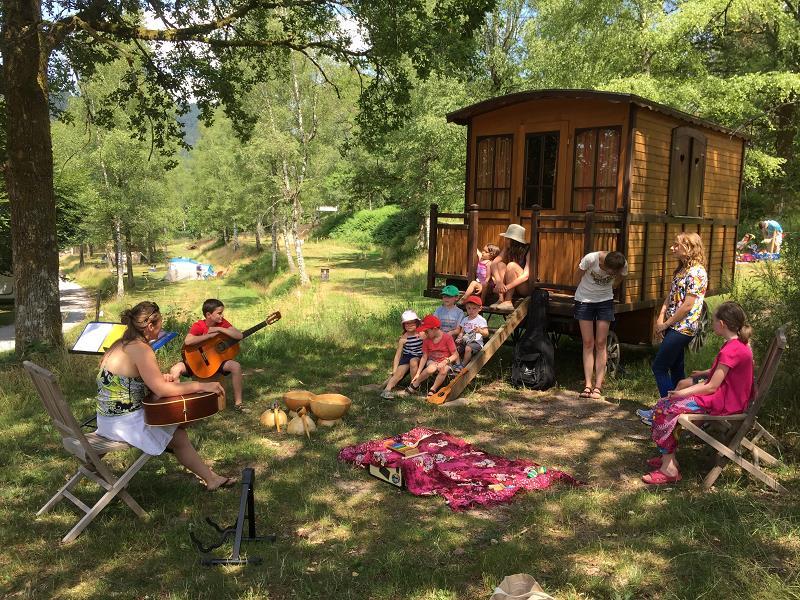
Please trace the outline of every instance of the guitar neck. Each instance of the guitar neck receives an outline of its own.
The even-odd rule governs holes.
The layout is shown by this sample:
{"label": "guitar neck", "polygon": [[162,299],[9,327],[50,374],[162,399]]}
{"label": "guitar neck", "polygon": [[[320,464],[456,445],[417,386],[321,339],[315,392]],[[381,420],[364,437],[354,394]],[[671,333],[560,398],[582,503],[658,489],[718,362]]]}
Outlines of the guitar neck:
{"label": "guitar neck", "polygon": [[243,335],[242,340],[255,333],[267,326],[268,322],[265,320],[243,331],[242,334]]}

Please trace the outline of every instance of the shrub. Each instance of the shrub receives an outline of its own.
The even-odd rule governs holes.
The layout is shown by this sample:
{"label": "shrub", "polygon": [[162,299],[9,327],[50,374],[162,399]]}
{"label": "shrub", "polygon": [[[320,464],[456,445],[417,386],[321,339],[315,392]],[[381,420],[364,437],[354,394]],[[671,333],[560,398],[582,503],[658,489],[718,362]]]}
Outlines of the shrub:
{"label": "shrub", "polygon": [[757,360],[762,358],[778,327],[786,324],[788,345],[773,383],[770,397],[764,409],[765,417],[773,424],[769,429],[781,432],[796,431],[800,423],[800,397],[793,374],[800,372],[800,327],[800,246],[796,243],[783,245],[781,261],[759,264],[752,277],[737,282],[732,291],[733,298],[742,304],[754,328],[753,345]]}
{"label": "shrub", "polygon": [[317,231],[316,237],[327,237],[348,242],[364,249],[374,246],[381,248],[389,259],[398,262],[404,261],[415,255],[417,248],[417,237],[421,220],[418,215],[394,205],[388,205],[374,210],[362,210],[352,214],[336,215],[325,220]]}

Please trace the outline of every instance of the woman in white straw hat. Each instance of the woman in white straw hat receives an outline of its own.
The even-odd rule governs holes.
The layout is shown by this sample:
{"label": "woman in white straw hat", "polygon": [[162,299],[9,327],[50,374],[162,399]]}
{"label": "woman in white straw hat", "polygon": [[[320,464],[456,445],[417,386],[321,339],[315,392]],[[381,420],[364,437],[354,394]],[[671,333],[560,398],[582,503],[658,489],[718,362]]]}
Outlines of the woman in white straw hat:
{"label": "woman in white straw hat", "polygon": [[499,235],[507,239],[500,254],[493,260],[491,268],[494,289],[499,297],[498,302],[492,305],[491,308],[508,309],[513,309],[512,299],[515,293],[521,296],[527,296],[530,292],[529,279],[529,267],[527,263],[529,245],[526,241],[526,229],[519,224],[510,224],[505,232]]}

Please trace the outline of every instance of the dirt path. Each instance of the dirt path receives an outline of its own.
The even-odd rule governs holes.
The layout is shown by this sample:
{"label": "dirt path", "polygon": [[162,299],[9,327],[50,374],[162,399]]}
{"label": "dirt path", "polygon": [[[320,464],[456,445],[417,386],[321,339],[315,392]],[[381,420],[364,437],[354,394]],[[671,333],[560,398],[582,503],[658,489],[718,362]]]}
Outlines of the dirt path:
{"label": "dirt path", "polygon": [[[62,321],[62,331],[66,332],[83,321],[87,313],[93,309],[94,301],[88,292],[76,283],[65,281],[60,281],[59,286]],[[15,350],[15,328],[12,324],[0,327],[0,352]]]}

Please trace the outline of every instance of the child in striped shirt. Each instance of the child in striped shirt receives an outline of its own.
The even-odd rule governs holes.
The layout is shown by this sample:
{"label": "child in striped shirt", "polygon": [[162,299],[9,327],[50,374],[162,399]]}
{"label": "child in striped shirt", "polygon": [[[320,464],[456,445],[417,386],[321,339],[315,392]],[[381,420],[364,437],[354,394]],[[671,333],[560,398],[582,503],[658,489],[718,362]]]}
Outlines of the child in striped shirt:
{"label": "child in striped shirt", "polygon": [[414,376],[419,368],[419,360],[423,354],[422,346],[424,334],[417,333],[417,328],[421,321],[413,310],[406,310],[401,317],[401,322],[403,329],[403,334],[399,337],[398,345],[393,362],[392,373],[381,395],[385,399],[394,399],[393,387],[398,384],[409,371]]}

